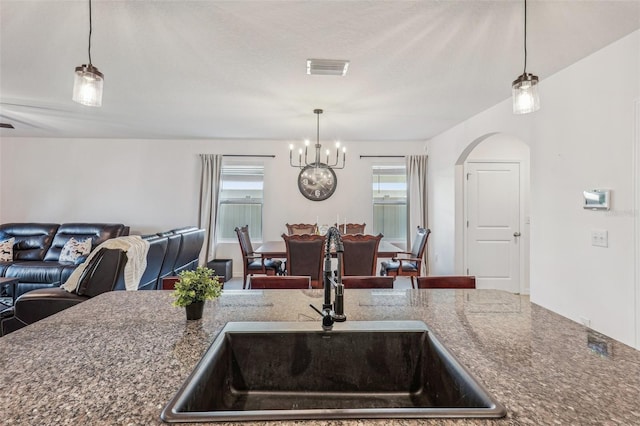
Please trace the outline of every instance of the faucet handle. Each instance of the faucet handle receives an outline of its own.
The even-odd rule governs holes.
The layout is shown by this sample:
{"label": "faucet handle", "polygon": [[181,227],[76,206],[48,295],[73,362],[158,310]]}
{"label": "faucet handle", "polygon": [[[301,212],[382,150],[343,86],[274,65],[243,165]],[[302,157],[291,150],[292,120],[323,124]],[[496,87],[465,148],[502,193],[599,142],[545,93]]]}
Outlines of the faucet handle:
{"label": "faucet handle", "polygon": [[322,329],[326,331],[330,331],[332,329],[334,321],[334,317],[333,316],[330,308],[323,308],[323,312],[318,309],[312,304],[308,305],[319,314],[322,316]]}

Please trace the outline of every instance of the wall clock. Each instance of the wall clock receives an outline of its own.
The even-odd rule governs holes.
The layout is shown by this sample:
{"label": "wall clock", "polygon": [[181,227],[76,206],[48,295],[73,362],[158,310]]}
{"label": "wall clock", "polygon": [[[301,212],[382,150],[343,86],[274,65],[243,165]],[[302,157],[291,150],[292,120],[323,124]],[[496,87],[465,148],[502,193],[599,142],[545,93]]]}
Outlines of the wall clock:
{"label": "wall clock", "polygon": [[301,193],[308,199],[314,201],[321,201],[329,198],[335,191],[337,184],[337,180],[335,172],[323,162],[317,166],[312,164],[304,167],[301,171],[298,177],[298,186]]}

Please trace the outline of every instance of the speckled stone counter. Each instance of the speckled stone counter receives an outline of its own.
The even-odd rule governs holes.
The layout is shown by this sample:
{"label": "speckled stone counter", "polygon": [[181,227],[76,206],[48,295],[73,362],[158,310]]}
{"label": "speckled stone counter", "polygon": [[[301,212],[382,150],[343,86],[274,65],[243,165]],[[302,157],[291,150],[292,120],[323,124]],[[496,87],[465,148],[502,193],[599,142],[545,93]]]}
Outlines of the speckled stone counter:
{"label": "speckled stone counter", "polygon": [[[163,424],[159,417],[162,409],[178,389],[225,323],[229,321],[316,321],[320,327],[319,317],[308,307],[309,303],[321,306],[322,290],[274,290],[270,291],[226,291],[219,300],[207,302],[203,320],[186,322],[184,309],[172,306],[169,291],[113,292],[104,294],[0,339],[0,424],[7,425],[144,425]],[[432,424],[436,425],[603,424],[640,425],[640,352],[600,335],[529,302],[528,297],[490,290],[346,290],[345,310],[350,320],[422,320],[492,394],[507,407],[508,416],[498,420],[478,419],[370,420],[277,422],[281,424],[326,425],[399,425]]]}

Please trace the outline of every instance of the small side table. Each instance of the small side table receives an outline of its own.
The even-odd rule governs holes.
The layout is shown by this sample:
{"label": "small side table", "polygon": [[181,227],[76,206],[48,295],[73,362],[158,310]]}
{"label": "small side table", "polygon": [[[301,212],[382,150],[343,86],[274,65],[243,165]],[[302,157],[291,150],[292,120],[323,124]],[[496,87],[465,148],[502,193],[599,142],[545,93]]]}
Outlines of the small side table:
{"label": "small side table", "polygon": [[11,305],[3,302],[3,300],[0,300],[0,310],[5,310],[3,309],[12,307],[15,302],[16,296],[17,285],[19,281],[18,278],[10,277],[0,277],[0,289],[8,285],[11,289]]}

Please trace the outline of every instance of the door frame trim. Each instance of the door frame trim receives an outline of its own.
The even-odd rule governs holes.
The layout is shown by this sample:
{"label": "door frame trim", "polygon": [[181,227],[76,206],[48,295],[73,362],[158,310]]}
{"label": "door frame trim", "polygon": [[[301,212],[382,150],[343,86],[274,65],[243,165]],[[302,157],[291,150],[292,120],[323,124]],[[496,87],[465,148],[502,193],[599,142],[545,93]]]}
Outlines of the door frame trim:
{"label": "door frame trim", "polygon": [[523,168],[522,161],[518,160],[500,159],[495,160],[489,159],[481,159],[477,160],[465,160],[462,166],[462,182],[463,186],[462,195],[463,199],[462,210],[462,236],[463,240],[462,261],[462,265],[463,275],[466,275],[466,269],[468,266],[468,230],[464,223],[468,217],[468,188],[466,176],[467,170],[467,164],[471,163],[482,164],[518,164],[518,223],[519,231],[522,235],[518,245],[519,271],[518,270],[519,288],[519,294],[528,294],[529,290],[526,285],[525,276],[525,253],[524,246],[529,240],[528,232],[525,232],[525,217],[524,212],[525,206],[524,202],[523,185],[524,183],[522,178]]}

